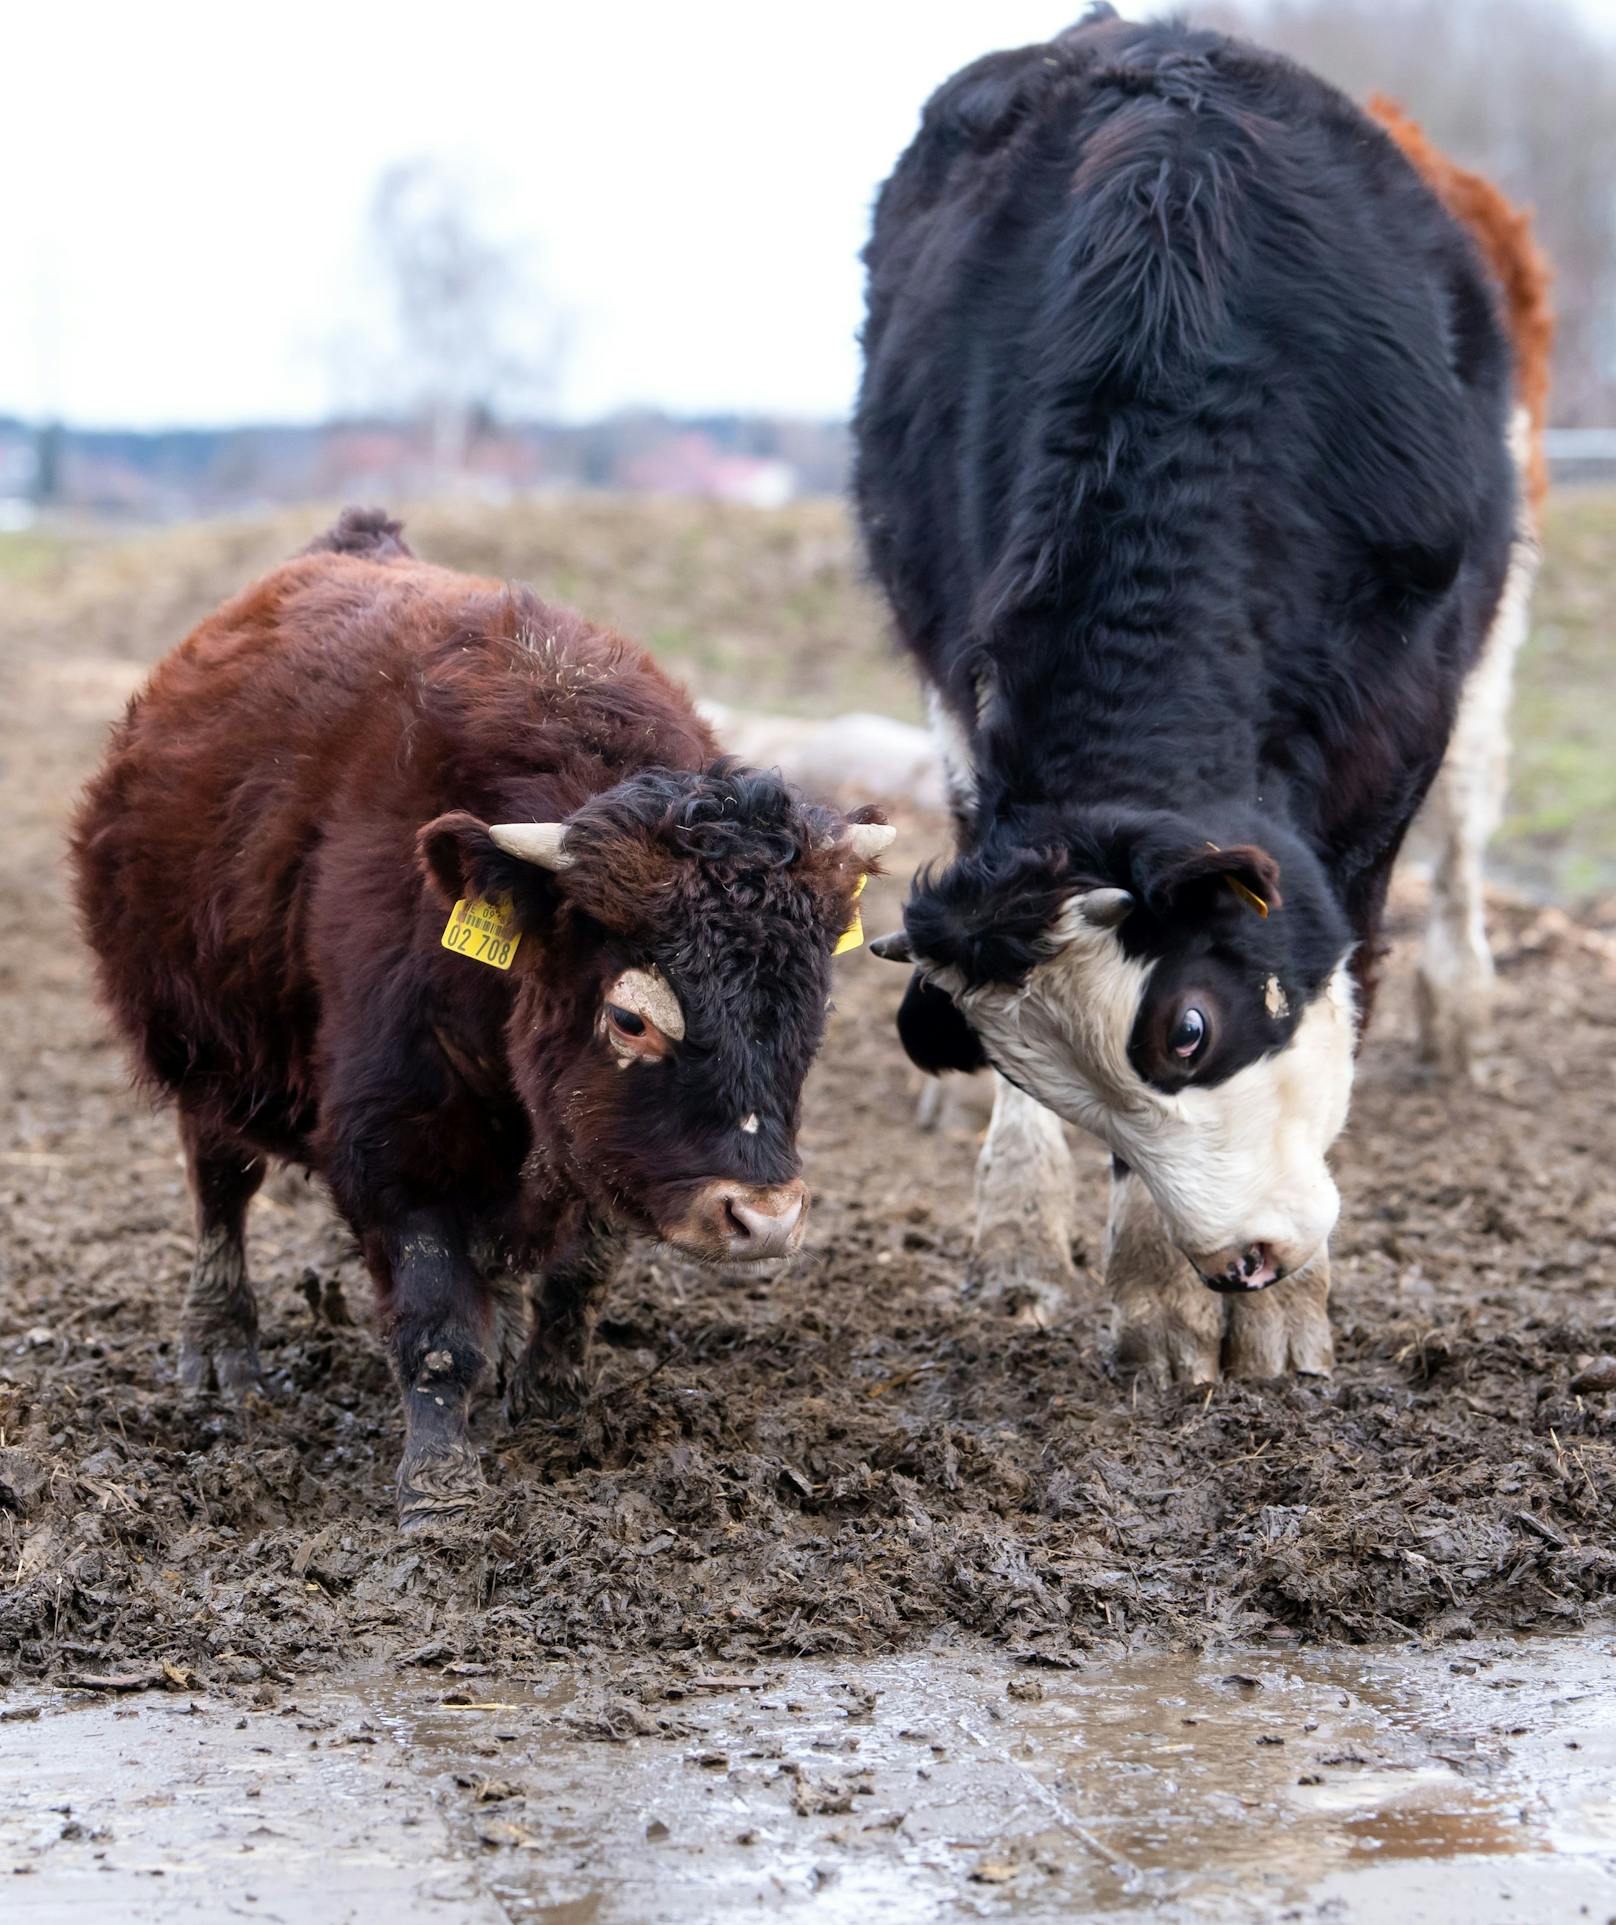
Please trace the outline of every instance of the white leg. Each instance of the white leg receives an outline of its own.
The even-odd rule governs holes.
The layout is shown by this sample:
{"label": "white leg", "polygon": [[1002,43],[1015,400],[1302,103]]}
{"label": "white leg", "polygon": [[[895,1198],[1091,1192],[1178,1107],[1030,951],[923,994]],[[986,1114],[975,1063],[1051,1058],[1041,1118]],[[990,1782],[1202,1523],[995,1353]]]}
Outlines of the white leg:
{"label": "white leg", "polygon": [[1421,1055],[1452,1075],[1473,1073],[1488,1032],[1494,972],[1485,926],[1483,875],[1484,853],[1501,817],[1507,780],[1508,720],[1515,660],[1526,633],[1539,553],[1534,539],[1525,531],[1517,537],[1503,592],[1482,652],[1466,684],[1451,742],[1427,806],[1439,839],[1429,921],[1416,987]]}
{"label": "white leg", "polygon": [[998,1306],[1035,1322],[1064,1311],[1075,1272],[1070,1254],[1075,1173],[1060,1119],[997,1074],[992,1121],[979,1159],[977,1179],[977,1220],[971,1262],[971,1280]]}

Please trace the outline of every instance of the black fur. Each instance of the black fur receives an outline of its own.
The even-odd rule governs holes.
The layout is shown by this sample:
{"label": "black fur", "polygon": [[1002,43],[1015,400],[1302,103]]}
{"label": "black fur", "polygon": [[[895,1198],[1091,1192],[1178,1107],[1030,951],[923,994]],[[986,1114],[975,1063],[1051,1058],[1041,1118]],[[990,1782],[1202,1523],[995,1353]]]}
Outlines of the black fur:
{"label": "black fur", "polygon": [[[986,57],[944,84],[880,198],[869,248],[865,375],[857,413],[856,498],[870,557],[909,647],[971,741],[980,787],[952,865],[918,879],[906,920],[917,951],[980,982],[1024,976],[1058,904],[1084,883],[1126,886],[1142,900],[1122,929],[1128,947],[1162,956],[1202,951],[1249,983],[1277,975],[1296,1014],[1352,943],[1368,963],[1392,859],[1442,757],[1461,686],[1501,592],[1515,517],[1515,481],[1505,442],[1511,365],[1489,282],[1465,237],[1385,135],[1340,95],[1287,61],[1209,32],[1100,16],[1045,44]],[[1195,869],[1209,842],[1240,855],[1229,870],[1274,904],[1266,921],[1213,869]],[[1257,1054],[1289,1030],[1257,1023],[1241,1047]]]}

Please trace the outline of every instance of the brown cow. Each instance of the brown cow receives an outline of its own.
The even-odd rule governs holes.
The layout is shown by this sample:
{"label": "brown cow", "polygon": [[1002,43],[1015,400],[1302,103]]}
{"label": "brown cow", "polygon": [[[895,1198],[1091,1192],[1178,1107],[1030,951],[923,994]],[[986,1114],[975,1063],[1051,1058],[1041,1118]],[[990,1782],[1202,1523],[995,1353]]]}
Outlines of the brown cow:
{"label": "brown cow", "polygon": [[[382,514],[347,511],[334,531],[205,620],[162,664],[126,714],[81,808],[74,837],[78,900],[106,999],[148,1085],[177,1102],[196,1208],[198,1248],[181,1321],[181,1380],[231,1390],[257,1378],[256,1311],[242,1250],[245,1209],[273,1157],[318,1170],[362,1245],[388,1327],[406,1410],[399,1513],[406,1525],[467,1505],[481,1478],[466,1427],[470,1394],[492,1361],[506,1363],[509,1411],[552,1410],[579,1394],[587,1335],[625,1237],[640,1232],[706,1260],[779,1258],[799,1246],[808,1214],[795,1143],[801,1084],[823,1033],[833,951],[854,914],[855,891],[893,830],[802,801],[779,778],[724,761],[686,696],[635,647],[519,589],[419,563]],[[519,1277],[538,1277],[527,1318]]]}
{"label": "brown cow", "polygon": [[1502,817],[1508,774],[1508,725],[1515,661],[1526,635],[1539,558],[1538,533],[1549,480],[1543,438],[1548,406],[1554,326],[1551,268],[1534,237],[1530,213],[1514,206],[1490,181],[1452,162],[1394,102],[1376,94],[1368,108],[1451,215],[1465,227],[1495,282],[1512,347],[1515,407],[1511,443],[1522,478],[1521,516],[1506,588],[1479,658],[1468,677],[1444,761],[1425,808],[1436,852],[1431,904],[1416,984],[1422,1056],[1453,1073],[1473,1073],[1490,1034],[1494,970],[1485,921],[1484,862],[1486,848]]}

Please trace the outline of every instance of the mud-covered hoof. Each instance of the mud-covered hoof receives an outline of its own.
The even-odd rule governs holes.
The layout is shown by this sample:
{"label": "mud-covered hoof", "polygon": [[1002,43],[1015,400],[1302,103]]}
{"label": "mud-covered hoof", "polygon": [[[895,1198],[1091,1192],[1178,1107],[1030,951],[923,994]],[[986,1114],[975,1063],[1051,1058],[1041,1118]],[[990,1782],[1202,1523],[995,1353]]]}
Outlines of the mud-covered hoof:
{"label": "mud-covered hoof", "polygon": [[997,1238],[974,1247],[966,1269],[965,1294],[986,1310],[1022,1323],[1041,1327],[1069,1315],[1076,1271],[1066,1251],[1016,1244]]}
{"label": "mud-covered hoof", "polygon": [[1333,1367],[1333,1340],[1327,1310],[1328,1275],[1305,1271],[1252,1296],[1226,1298],[1223,1366],[1226,1376],[1250,1380],[1266,1380],[1292,1376],[1329,1376]]}
{"label": "mud-covered hoof", "polygon": [[398,1517],[401,1530],[413,1531],[439,1521],[451,1521],[474,1508],[486,1488],[476,1450],[467,1442],[444,1450],[407,1454],[400,1468],[398,1482]]}
{"label": "mud-covered hoof", "polygon": [[1198,1324],[1163,1318],[1122,1324],[1114,1358],[1119,1374],[1127,1378],[1139,1378],[1157,1386],[1216,1382],[1220,1375],[1223,1338],[1221,1314],[1214,1323]]}
{"label": "mud-covered hoof", "polygon": [[182,1337],[178,1363],[178,1380],[183,1390],[192,1395],[217,1394],[235,1398],[262,1388],[262,1368],[255,1341],[222,1342]]}
{"label": "mud-covered hoof", "polygon": [[530,1422],[555,1422],[570,1419],[586,1403],[592,1387],[591,1377],[581,1366],[539,1371],[522,1369],[508,1382],[503,1401],[504,1417],[512,1429]]}
{"label": "mud-covered hoof", "polygon": [[1488,1079],[1488,1069],[1493,1043],[1493,994],[1491,972],[1464,983],[1437,981],[1422,967],[1417,971],[1414,989],[1419,1061],[1440,1078],[1483,1086]]}

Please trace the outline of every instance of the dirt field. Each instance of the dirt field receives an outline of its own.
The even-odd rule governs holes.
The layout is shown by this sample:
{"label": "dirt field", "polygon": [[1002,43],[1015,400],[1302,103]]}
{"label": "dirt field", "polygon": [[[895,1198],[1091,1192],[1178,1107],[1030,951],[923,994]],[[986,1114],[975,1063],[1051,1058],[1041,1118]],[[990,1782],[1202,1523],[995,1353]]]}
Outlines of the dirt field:
{"label": "dirt field", "polygon": [[[577,1422],[505,1436],[488,1408],[482,1433],[493,1492],[471,1528],[400,1541],[390,1520],[401,1425],[358,1263],[314,1185],[275,1177],[252,1218],[268,1388],[240,1409],[178,1396],[172,1358],[190,1228],[172,1121],[135,1103],[88,994],[60,871],[61,826],[105,727],[141,671],[218,594],[314,530],[302,522],[170,536],[44,563],[1,610],[0,1200],[0,1679],[140,1680],[261,1690],[361,1660],[440,1668],[614,1650],[669,1667],[886,1651],[956,1627],[1056,1666],[1105,1650],[1259,1637],[1277,1644],[1566,1625],[1616,1595],[1616,1393],[1571,1389],[1595,1357],[1616,1353],[1616,898],[1562,911],[1501,904],[1502,1054],[1485,1094],[1429,1082],[1412,1063],[1406,953],[1393,966],[1338,1163],[1346,1205],[1337,1249],[1333,1381],[1132,1393],[1113,1376],[1096,1264],[1106,1191],[1100,1152],[1085,1150],[1084,1297],[1052,1328],[1027,1328],[962,1301],[974,1136],[913,1130],[914,1083],[890,1027],[903,976],[860,951],[843,959],[831,1040],[812,1085],[804,1152],[817,1200],[810,1251],[768,1283],[644,1255],[624,1274],[601,1327],[599,1391]],[[737,578],[709,579],[700,517],[634,521],[635,554],[692,554],[685,603],[671,577],[655,593],[667,628],[745,636],[714,598],[799,608],[791,670],[710,661],[703,692],[763,702],[785,676],[797,706],[826,698],[814,638],[851,606],[845,533],[832,510],[767,523]],[[525,561],[502,549],[497,563],[568,595],[593,578],[602,509],[576,525],[585,559],[568,562],[565,511],[545,510]],[[417,531],[425,553],[483,563],[462,510]],[[899,873],[938,846],[939,823],[905,818]],[[876,701],[893,674],[873,654],[867,688],[837,686],[837,707]],[[901,890],[876,890],[866,922],[885,925]],[[1398,930],[1413,931],[1414,891],[1403,892]]]}

